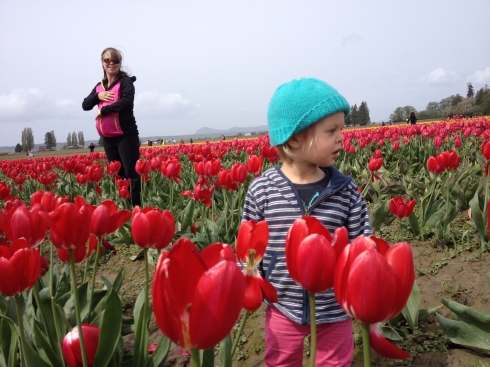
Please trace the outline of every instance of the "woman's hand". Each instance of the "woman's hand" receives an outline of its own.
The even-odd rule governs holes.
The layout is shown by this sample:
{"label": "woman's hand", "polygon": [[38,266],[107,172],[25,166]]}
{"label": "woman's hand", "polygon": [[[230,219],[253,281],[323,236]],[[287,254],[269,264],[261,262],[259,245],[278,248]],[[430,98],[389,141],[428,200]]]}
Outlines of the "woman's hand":
{"label": "woman's hand", "polygon": [[115,97],[115,93],[113,92],[107,91],[103,91],[105,92],[100,92],[98,93],[98,97],[100,101],[108,102],[113,100]]}
{"label": "woman's hand", "polygon": [[95,119],[96,117],[96,119],[100,117],[101,115],[101,111],[99,108],[96,113]]}

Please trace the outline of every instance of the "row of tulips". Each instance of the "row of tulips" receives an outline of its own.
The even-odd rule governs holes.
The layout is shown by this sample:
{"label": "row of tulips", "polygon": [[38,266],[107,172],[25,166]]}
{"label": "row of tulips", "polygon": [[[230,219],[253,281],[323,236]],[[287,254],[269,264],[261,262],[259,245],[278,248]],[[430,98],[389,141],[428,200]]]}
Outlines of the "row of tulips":
{"label": "row of tulips", "polygon": [[[187,242],[176,247],[189,248],[191,242],[206,250],[212,244],[223,243],[236,244],[237,255],[247,274],[243,308],[251,312],[261,303],[262,297],[274,301],[273,288],[259,276],[256,268],[265,248],[264,230],[252,230],[249,223],[245,232],[240,225],[240,214],[248,182],[278,160],[277,150],[268,146],[267,136],[249,140],[142,149],[137,168],[143,177],[142,208],[135,208],[132,213],[118,208],[129,208],[129,181],[118,178],[119,162],[107,164],[103,155],[97,153],[66,158],[56,157],[4,162],[0,166],[4,178],[0,182],[0,202],[5,203],[0,215],[0,241],[4,247],[25,246],[24,238],[32,249],[36,249],[50,227],[50,239],[58,248],[58,258],[65,262],[86,263],[78,268],[83,274],[81,285],[72,284],[70,299],[75,303],[75,293],[85,286],[88,291],[87,313],[76,320],[72,317],[68,322],[51,309],[52,319],[59,321],[54,338],[48,326],[42,331],[54,346],[71,327],[88,322],[102,327],[102,337],[105,341],[103,321],[104,304],[117,305],[117,292],[106,292],[101,303],[94,285],[101,248],[111,248],[110,243],[135,243],[145,248],[144,256],[158,256],[158,252],[174,242],[169,254],[178,242]],[[366,200],[372,203],[371,221],[375,230],[391,223],[394,217],[407,218],[411,230],[416,236],[424,226],[432,230],[437,239],[445,238],[451,221],[460,210],[470,207],[483,250],[488,242],[488,145],[485,141],[489,123],[485,118],[423,125],[346,131],[339,169],[352,176],[360,183]],[[147,362],[147,328],[150,317],[148,260],[146,266],[146,284],[133,320],[132,329],[140,341],[134,352],[134,365]],[[56,290],[62,283],[56,283],[56,272],[51,268],[32,291],[19,298],[20,309],[24,298],[41,309],[44,290],[57,302]],[[261,244],[251,252],[240,245],[240,236],[248,231],[262,236]],[[82,223],[88,216],[89,211],[91,215],[89,228],[71,230],[74,223]],[[160,255],[158,262],[166,276],[173,267]],[[333,269],[341,258],[339,246],[334,245],[335,255],[329,269]],[[346,312],[362,320],[349,303],[344,303]],[[219,258],[216,254],[213,262],[204,266],[204,274],[216,265]],[[297,279],[298,283],[307,288],[309,273]],[[108,350],[122,354],[117,339]],[[384,258],[387,252],[378,240],[375,247]],[[162,342],[152,360],[165,355]],[[68,296],[62,297],[60,290],[60,307],[65,308]],[[156,317],[159,325],[165,320],[176,320],[162,315]],[[97,352],[96,362],[107,357],[107,353]],[[64,347],[53,347],[58,359]],[[32,349],[33,341],[27,338],[27,354]],[[364,248],[372,248],[371,240],[364,239]],[[319,243],[336,241],[324,235],[327,240],[316,239]],[[87,232],[89,237],[78,247],[66,243],[82,243]],[[221,261],[226,261],[226,251],[221,249]],[[123,326],[119,326],[115,335],[123,335]],[[400,194],[408,194],[412,200],[401,199]],[[0,302],[0,313],[9,308]],[[382,266],[384,277],[389,273],[386,266]],[[92,263],[92,278],[86,281]],[[376,328],[372,327],[371,337],[377,334]],[[79,336],[80,326],[72,331]],[[35,330],[34,326],[28,326],[26,330]],[[296,273],[293,264],[290,273]],[[385,313],[380,320],[387,321]],[[374,307],[367,310],[376,313]],[[17,318],[10,312],[12,320]]]}

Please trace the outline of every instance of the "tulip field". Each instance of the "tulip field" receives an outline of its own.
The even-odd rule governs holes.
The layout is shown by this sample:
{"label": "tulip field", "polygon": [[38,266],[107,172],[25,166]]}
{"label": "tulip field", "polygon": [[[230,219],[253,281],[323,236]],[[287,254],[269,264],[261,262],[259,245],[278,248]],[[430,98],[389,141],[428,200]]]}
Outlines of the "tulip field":
{"label": "tulip field", "polygon": [[[248,185],[264,171],[280,163],[277,149],[269,145],[268,135],[247,139],[141,148],[136,170],[142,176],[141,206],[131,206],[130,180],[120,177],[120,162],[108,163],[103,153],[0,160],[0,367],[147,366],[263,366],[265,300],[277,302],[276,290],[258,271],[269,236],[267,223],[240,220]],[[289,273],[308,293],[314,306],[315,294],[333,287],[339,303],[349,315],[356,314],[354,366],[456,366],[490,367],[490,118],[479,117],[428,122],[414,125],[356,128],[343,131],[344,143],[335,168],[353,177],[367,204],[374,236],[349,241],[345,228],[331,233],[311,217],[299,218],[291,228],[285,251]],[[300,257],[295,257],[302,246],[323,259],[318,268],[304,273]],[[315,332],[310,339],[305,339],[304,365],[313,365],[310,357],[315,355]],[[371,260],[364,260],[361,274],[349,266],[359,251],[369,251]],[[362,308],[353,300],[352,291],[361,292]],[[370,339],[373,351],[370,355],[363,346]],[[300,240],[303,232],[311,235]]]}

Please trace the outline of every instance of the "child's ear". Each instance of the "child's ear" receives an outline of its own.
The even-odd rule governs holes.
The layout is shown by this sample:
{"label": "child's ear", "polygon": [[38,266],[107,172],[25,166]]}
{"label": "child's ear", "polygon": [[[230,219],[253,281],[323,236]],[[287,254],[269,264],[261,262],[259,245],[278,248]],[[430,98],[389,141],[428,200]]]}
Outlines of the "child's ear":
{"label": "child's ear", "polygon": [[296,134],[287,141],[288,144],[290,148],[295,149],[301,148],[300,147],[301,145],[300,140],[298,134]]}

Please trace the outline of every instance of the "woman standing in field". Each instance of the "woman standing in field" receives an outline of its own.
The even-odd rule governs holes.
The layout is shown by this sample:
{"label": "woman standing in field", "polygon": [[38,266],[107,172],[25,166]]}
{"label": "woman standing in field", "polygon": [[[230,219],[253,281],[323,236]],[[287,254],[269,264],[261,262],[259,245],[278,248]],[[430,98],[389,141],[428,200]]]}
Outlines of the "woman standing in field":
{"label": "woman standing in field", "polygon": [[411,112],[410,116],[409,121],[411,125],[415,125],[417,121],[417,119],[414,112]]}
{"label": "woman standing in field", "polygon": [[137,78],[122,70],[122,54],[116,48],[107,48],[102,51],[101,61],[104,74],[102,81],[98,83],[84,100],[82,104],[83,110],[88,111],[97,105],[98,109],[96,113],[96,128],[103,141],[104,149],[109,162],[116,160],[121,162],[120,178],[131,178],[131,196],[133,205],[140,205],[140,177],[134,169],[139,156],[140,139],[133,110],[135,89],[133,84]]}

